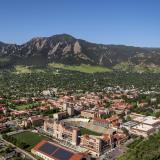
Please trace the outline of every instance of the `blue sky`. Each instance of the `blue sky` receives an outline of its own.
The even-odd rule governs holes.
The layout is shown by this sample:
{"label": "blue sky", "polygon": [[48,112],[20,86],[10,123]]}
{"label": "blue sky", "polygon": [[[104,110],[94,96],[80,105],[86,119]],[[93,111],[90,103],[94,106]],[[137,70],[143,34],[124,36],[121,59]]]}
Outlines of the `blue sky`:
{"label": "blue sky", "polygon": [[0,40],[9,43],[16,43],[21,44],[29,40],[34,37],[45,36],[50,36],[55,34],[66,33],[70,34],[78,38],[81,38],[92,42],[108,44],[122,44],[138,46],[155,47],[160,47],[160,0],[0,0]]}

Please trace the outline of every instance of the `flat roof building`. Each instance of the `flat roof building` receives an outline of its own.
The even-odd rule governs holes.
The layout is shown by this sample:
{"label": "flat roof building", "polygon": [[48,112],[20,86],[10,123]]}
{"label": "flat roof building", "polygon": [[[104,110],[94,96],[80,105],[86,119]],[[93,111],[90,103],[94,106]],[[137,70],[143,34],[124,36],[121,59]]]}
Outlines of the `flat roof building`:
{"label": "flat roof building", "polygon": [[154,134],[156,130],[155,129],[155,128],[150,125],[143,124],[139,124],[135,126],[130,129],[130,131],[131,133],[145,137],[146,137],[153,134],[153,132]]}
{"label": "flat roof building", "polygon": [[127,128],[125,129],[129,130],[133,127],[137,125],[138,123],[133,121],[129,121],[127,122],[122,124],[121,127],[122,128]]}
{"label": "flat roof building", "polygon": [[90,160],[90,159],[89,155],[88,155],[84,153],[75,153],[75,152],[70,150],[67,148],[61,146],[52,142],[46,141],[44,140],[42,141],[35,146],[31,151],[34,155],[38,156],[43,159],[46,160]]}

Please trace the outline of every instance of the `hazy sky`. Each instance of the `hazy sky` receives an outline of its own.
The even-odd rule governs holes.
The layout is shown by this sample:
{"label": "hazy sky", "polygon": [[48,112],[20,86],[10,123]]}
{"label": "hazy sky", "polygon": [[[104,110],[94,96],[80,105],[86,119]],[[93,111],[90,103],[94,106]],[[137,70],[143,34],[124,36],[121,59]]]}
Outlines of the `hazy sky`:
{"label": "hazy sky", "polygon": [[25,42],[34,37],[45,36],[50,36],[55,34],[66,33],[70,34],[78,38],[81,38],[93,42],[109,44],[122,44],[139,46],[154,47],[160,47],[160,0],[0,0],[0,41],[11,43],[16,43],[20,44]]}

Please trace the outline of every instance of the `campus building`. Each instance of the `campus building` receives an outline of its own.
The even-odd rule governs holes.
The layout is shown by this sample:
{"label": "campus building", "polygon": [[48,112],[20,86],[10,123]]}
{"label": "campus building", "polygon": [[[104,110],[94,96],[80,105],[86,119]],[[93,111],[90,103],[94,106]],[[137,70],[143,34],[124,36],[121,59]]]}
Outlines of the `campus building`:
{"label": "campus building", "polygon": [[50,135],[58,139],[62,140],[67,141],[74,145],[78,145],[79,143],[79,141],[80,131],[78,127],[74,127],[67,124],[67,123],[56,121],[49,119],[50,120],[45,120],[44,125],[44,131]]}
{"label": "campus building", "polygon": [[123,124],[122,125],[121,127],[123,127],[127,129],[130,133],[138,135],[145,137],[146,137],[153,134],[157,131],[159,130],[160,126],[160,119],[155,118],[157,117],[149,116],[145,116],[140,114],[132,113],[130,115],[131,119],[133,120]]}
{"label": "campus building", "polygon": [[105,119],[98,118],[94,118],[93,123],[95,125],[107,128],[109,128],[111,125],[110,121]]}
{"label": "campus building", "polygon": [[81,117],[90,119],[94,119],[94,118],[98,117],[98,113],[94,111],[88,110],[85,110],[81,111]]}
{"label": "campus building", "polygon": [[109,149],[111,147],[110,142],[111,144],[110,139],[111,138],[107,139],[109,140],[103,139],[100,137],[93,136],[89,135],[85,135],[81,136],[81,146],[89,150],[88,151],[88,152],[93,155],[97,157],[99,157],[102,153],[102,152],[108,148]]}
{"label": "campus building", "polygon": [[156,129],[155,131],[155,128],[149,125],[143,124],[139,124],[135,126],[130,129],[130,133],[145,137],[146,137],[155,133]]}
{"label": "campus building", "polygon": [[98,157],[105,152],[111,149],[124,142],[125,141],[126,141],[127,136],[125,134],[121,133],[116,133],[112,135],[108,134],[105,134],[101,136],[96,136],[88,135],[86,134],[81,136],[81,141],[80,145],[85,148],[89,150],[87,151],[92,155],[96,157]]}
{"label": "campus building", "polygon": [[116,116],[112,116],[112,117],[105,119],[100,118],[98,117],[99,118],[94,118],[93,123],[95,125],[107,128],[114,127],[118,127],[119,125],[119,118]]}
{"label": "campus building", "polygon": [[91,160],[90,156],[88,154],[84,153],[76,153],[73,151],[52,142],[46,141],[42,140],[44,141],[42,141],[35,146],[31,151],[33,154],[41,158],[41,159],[48,160]]}

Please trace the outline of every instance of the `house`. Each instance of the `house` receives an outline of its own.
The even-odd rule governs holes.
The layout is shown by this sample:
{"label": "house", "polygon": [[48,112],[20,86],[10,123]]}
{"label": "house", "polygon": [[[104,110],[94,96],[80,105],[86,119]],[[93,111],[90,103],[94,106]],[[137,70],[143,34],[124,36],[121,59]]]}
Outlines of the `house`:
{"label": "house", "polygon": [[112,105],[112,109],[118,112],[121,111],[122,112],[123,111],[124,112],[126,110],[130,110],[132,107],[133,106],[129,104],[124,102],[116,102]]}
{"label": "house", "polygon": [[7,152],[4,156],[0,157],[0,160],[8,160],[12,158],[17,154],[16,151],[13,150],[12,152],[8,153]]}

